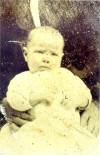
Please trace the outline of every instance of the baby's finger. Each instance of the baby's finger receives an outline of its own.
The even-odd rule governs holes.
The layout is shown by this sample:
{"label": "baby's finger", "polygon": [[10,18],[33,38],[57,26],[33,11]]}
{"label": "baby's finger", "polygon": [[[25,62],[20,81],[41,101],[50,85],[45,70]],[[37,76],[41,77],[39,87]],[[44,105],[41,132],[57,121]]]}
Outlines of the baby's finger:
{"label": "baby's finger", "polygon": [[81,126],[86,127],[88,123],[89,117],[88,112],[84,112],[81,116],[80,120],[81,124]]}
{"label": "baby's finger", "polygon": [[21,126],[28,122],[27,120],[21,119],[18,117],[13,117],[12,119],[13,120],[11,121],[19,126]]}
{"label": "baby's finger", "polygon": [[20,117],[23,119],[31,121],[33,120],[33,116],[32,118],[31,114],[22,113],[21,115],[20,113]]}
{"label": "baby's finger", "polygon": [[95,125],[95,123],[93,119],[91,117],[88,122],[87,129],[92,133],[93,133]]}
{"label": "baby's finger", "polygon": [[30,114],[25,113],[21,112],[18,112],[16,111],[12,113],[12,116],[21,118],[22,119],[29,120],[27,121],[32,121],[33,119],[32,115]]}

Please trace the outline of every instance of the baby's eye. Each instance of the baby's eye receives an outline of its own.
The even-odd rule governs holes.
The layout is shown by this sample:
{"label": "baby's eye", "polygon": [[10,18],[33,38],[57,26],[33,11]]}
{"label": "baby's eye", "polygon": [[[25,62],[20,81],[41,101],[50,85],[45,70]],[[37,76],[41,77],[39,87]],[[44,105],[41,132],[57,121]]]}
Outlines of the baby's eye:
{"label": "baby's eye", "polygon": [[43,54],[45,52],[41,51],[35,51],[35,53],[39,53]]}
{"label": "baby's eye", "polygon": [[55,53],[51,53],[51,55],[55,56],[59,56]]}

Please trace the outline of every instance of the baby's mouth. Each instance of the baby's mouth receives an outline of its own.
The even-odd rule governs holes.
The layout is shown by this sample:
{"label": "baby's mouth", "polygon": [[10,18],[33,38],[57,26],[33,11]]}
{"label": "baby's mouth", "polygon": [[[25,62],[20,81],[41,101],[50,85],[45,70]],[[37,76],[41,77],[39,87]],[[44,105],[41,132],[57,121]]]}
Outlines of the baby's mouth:
{"label": "baby's mouth", "polygon": [[43,69],[41,70],[46,69],[51,69],[49,67],[45,66],[40,66],[40,69]]}

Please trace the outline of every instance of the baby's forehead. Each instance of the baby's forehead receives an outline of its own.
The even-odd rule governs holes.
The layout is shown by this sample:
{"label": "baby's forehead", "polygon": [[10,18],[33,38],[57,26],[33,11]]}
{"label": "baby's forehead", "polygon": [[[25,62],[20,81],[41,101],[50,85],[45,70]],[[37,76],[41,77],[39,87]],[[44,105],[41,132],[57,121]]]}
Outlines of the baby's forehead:
{"label": "baby's forehead", "polygon": [[31,39],[27,44],[27,47],[30,48],[36,48],[38,50],[43,50],[47,49],[51,51],[62,51],[63,47],[63,43],[61,39],[60,41],[58,38],[51,37],[48,35],[49,36],[45,35],[47,36],[42,36],[38,35],[40,36],[35,36],[32,38]]}
{"label": "baby's forehead", "polygon": [[53,33],[51,30],[47,31],[43,31],[38,30],[34,31],[31,31],[29,34],[28,38],[27,43],[31,42],[35,43],[36,41],[38,43],[41,39],[42,42],[46,42],[45,41],[49,43],[50,42],[52,42],[54,45],[54,42],[58,43],[58,45],[61,44],[59,45],[64,46],[64,40],[61,34],[55,31]]}

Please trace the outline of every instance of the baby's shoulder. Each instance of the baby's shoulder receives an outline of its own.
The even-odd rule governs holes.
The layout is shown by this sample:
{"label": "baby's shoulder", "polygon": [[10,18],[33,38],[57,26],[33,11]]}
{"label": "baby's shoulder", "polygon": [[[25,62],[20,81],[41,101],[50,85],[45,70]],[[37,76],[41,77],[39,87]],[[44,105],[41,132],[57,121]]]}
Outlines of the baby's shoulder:
{"label": "baby's shoulder", "polygon": [[19,82],[23,81],[23,82],[29,79],[30,77],[30,72],[28,71],[24,71],[26,72],[22,72],[14,76],[12,80],[10,81],[13,82],[17,82],[15,83]]}
{"label": "baby's shoulder", "polygon": [[10,81],[8,86],[8,90],[13,88],[17,88],[15,89],[25,86],[29,85],[28,84],[27,82],[30,82],[30,76],[31,78],[30,73],[29,71],[25,71],[25,72],[20,73],[14,76]]}
{"label": "baby's shoulder", "polygon": [[59,76],[65,77],[69,78],[67,77],[74,77],[74,74],[69,70],[65,68],[61,67],[59,68],[57,68],[52,71]]}
{"label": "baby's shoulder", "polygon": [[87,92],[86,91],[90,92],[90,90],[89,89],[83,81],[84,80],[80,80],[82,79],[76,75],[75,76],[72,72],[65,68],[64,70],[64,68],[60,68],[59,72],[60,70],[60,72],[63,76],[62,80],[64,80],[62,81],[66,83],[64,84],[68,83],[66,84],[71,84],[72,87],[73,85],[73,89],[78,90],[81,92],[83,91]]}
{"label": "baby's shoulder", "polygon": [[[62,78],[62,80],[73,83],[73,81],[76,81],[77,78],[76,78],[77,76],[73,74],[71,71],[65,68],[59,68],[58,75],[60,75],[61,78]],[[79,79],[81,79],[79,78]],[[80,80],[79,81],[80,81]]]}
{"label": "baby's shoulder", "polygon": [[[66,79],[70,79],[71,83],[77,84],[76,83],[83,85],[83,86],[86,86],[85,83],[83,82],[83,80],[81,80],[82,79],[70,71],[71,71],[65,68],[61,68],[59,70],[60,73],[63,75],[64,78],[66,80]],[[75,82],[77,82],[75,83]]]}
{"label": "baby's shoulder", "polygon": [[74,76],[74,75],[71,71],[66,68],[61,67],[58,69],[61,74],[69,74]]}
{"label": "baby's shoulder", "polygon": [[25,71],[20,73],[16,75],[15,75],[14,79],[23,79],[24,77],[24,79],[30,76],[30,71]]}

